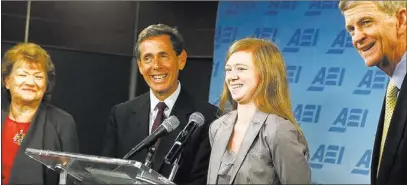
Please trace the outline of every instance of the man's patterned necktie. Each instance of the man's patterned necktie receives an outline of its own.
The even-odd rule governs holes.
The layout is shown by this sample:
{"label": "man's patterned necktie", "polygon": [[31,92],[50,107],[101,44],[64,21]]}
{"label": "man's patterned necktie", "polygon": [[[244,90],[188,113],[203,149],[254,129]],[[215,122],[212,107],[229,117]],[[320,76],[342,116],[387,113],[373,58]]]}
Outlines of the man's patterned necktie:
{"label": "man's patterned necktie", "polygon": [[391,82],[388,85],[386,93],[385,111],[385,115],[383,129],[381,141],[380,152],[379,165],[380,167],[380,162],[382,158],[382,154],[384,149],[384,147],[386,140],[388,129],[389,129],[391,120],[394,110],[396,103],[397,97],[398,87]]}

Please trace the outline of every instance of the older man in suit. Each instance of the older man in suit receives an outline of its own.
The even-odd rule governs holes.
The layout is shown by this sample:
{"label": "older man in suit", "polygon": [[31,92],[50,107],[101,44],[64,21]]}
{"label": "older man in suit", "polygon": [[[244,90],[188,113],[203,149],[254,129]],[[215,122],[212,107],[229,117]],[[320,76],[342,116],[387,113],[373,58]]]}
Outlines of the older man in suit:
{"label": "older man in suit", "polygon": [[[183,38],[177,29],[161,24],[148,26],[140,33],[135,47],[138,63],[139,70],[150,89],[150,91],[132,100],[117,105],[112,108],[110,120],[108,126],[104,148],[103,155],[111,157],[121,158],[122,157],[157,128],[165,118],[174,115],[180,120],[180,125],[173,131],[159,140],[156,152],[153,158],[152,168],[166,177],[169,175],[172,167],[164,163],[165,156],[173,144],[176,137],[179,133],[186,125],[190,115],[194,112],[199,112],[203,114],[206,120],[204,125],[199,129],[186,146],[182,154],[183,159],[178,171],[174,179],[175,184],[206,184],[206,180],[210,153],[210,146],[208,138],[208,132],[209,124],[215,119],[218,108],[208,103],[196,100],[183,88],[178,80],[179,73],[185,66],[187,58],[187,54],[184,48]],[[148,150],[143,150],[130,158],[130,159],[144,162]]]}
{"label": "older man in suit", "polygon": [[370,67],[375,66],[382,70],[390,77],[390,81],[388,85],[376,136],[373,153],[371,169],[371,184],[407,184],[407,96],[406,63],[406,1],[340,1],[339,6],[345,18],[346,28],[351,35],[354,46],[365,61],[366,65]]}

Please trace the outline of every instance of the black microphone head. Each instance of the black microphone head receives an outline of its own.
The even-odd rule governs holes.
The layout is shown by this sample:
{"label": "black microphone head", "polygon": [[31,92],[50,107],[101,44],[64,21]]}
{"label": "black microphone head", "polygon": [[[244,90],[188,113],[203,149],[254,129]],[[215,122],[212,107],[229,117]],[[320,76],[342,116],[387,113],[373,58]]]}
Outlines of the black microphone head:
{"label": "black microphone head", "polygon": [[165,119],[161,125],[164,126],[168,133],[169,132],[170,132],[174,130],[179,126],[180,122],[177,117],[173,115],[173,116],[168,117],[170,118]]}
{"label": "black microphone head", "polygon": [[199,127],[203,125],[205,121],[205,119],[203,115],[199,112],[194,112],[189,118],[189,122],[193,122]]}

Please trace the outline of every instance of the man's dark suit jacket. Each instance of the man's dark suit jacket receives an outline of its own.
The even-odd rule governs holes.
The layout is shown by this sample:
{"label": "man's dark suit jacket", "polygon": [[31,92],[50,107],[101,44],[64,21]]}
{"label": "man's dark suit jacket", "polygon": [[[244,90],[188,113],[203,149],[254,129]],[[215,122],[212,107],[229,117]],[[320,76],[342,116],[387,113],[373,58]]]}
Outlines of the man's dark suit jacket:
{"label": "man's dark suit jacket", "polygon": [[[157,149],[153,162],[152,169],[158,172],[168,179],[172,167],[164,163],[165,156],[172,146],[175,139],[181,130],[185,127],[188,122],[190,115],[195,112],[199,112],[203,114],[205,118],[205,123],[197,131],[187,144],[182,154],[182,161],[173,182],[177,184],[206,184],[207,174],[211,149],[209,142],[208,133],[209,126],[215,118],[218,110],[217,107],[206,102],[200,102],[195,100],[181,87],[181,91],[169,116],[174,115],[179,119],[180,123],[178,127],[173,131],[160,139],[160,143]],[[121,158],[145,138],[149,135],[150,93],[145,93],[137,98],[115,106],[112,109],[107,131],[106,135],[106,139],[102,155],[108,157]],[[147,152],[147,148],[133,155],[130,159],[144,163]]]}
{"label": "man's dark suit jacket", "polygon": [[[9,184],[36,184],[57,185],[59,181],[59,174],[36,161],[28,157],[25,153],[26,148],[32,148],[37,149],[59,151],[76,153],[79,152],[79,147],[75,123],[73,117],[65,111],[46,103],[41,103],[27,133],[16,154],[10,177]],[[6,118],[8,115],[7,109],[2,111],[2,130]],[[69,182],[73,183],[72,178],[68,178]]]}
{"label": "man's dark suit jacket", "polygon": [[385,110],[385,99],[384,101],[376,135],[372,159],[371,170],[371,184],[374,185],[406,185],[407,183],[407,80],[405,76],[400,90],[398,96],[396,105],[387,135],[378,175],[377,173],[380,154],[380,148],[383,129]]}

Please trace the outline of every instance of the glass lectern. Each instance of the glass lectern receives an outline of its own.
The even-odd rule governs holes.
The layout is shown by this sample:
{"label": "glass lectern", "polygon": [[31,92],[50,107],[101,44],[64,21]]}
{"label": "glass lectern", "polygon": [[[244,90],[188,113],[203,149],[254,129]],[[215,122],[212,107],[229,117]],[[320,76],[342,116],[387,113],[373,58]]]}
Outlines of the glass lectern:
{"label": "glass lectern", "polygon": [[25,152],[28,156],[53,170],[58,172],[62,170],[73,177],[82,184],[175,184],[158,173],[139,162],[131,160],[127,160],[112,158],[89,155],[78,154],[74,153],[60,152],[27,148]]}

